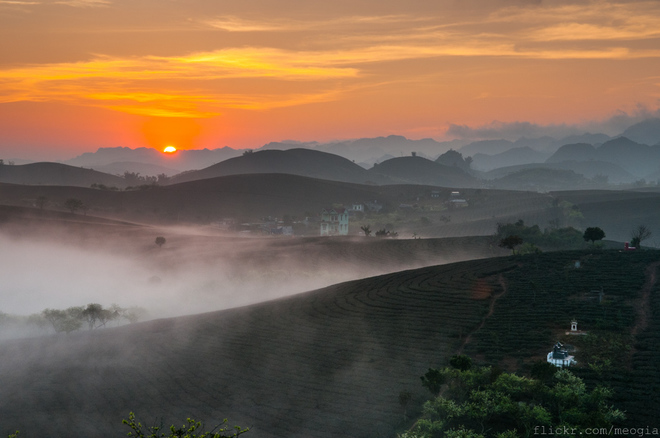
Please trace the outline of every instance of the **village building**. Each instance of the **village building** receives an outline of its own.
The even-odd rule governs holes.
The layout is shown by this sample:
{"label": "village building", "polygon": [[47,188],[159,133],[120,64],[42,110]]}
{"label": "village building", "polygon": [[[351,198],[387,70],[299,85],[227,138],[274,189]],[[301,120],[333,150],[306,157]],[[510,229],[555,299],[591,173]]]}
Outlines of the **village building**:
{"label": "village building", "polygon": [[349,216],[347,208],[327,208],[322,210],[320,226],[320,235],[325,236],[348,235]]}
{"label": "village building", "polygon": [[468,205],[467,199],[466,201],[459,191],[452,191],[450,194],[449,201],[448,201],[450,206],[453,207],[467,207]]}
{"label": "village building", "polygon": [[553,348],[553,350],[547,354],[547,362],[552,364],[557,367],[561,368],[568,367],[577,363],[574,356],[570,355],[564,345],[559,342],[557,342]]}

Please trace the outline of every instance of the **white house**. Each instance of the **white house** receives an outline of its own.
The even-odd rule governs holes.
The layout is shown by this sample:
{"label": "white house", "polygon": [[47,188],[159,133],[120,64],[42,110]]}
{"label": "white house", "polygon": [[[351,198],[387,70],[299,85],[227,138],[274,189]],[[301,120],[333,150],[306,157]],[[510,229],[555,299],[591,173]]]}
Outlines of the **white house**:
{"label": "white house", "polygon": [[322,210],[320,228],[320,236],[348,235],[349,216],[348,210],[344,208],[328,208]]}
{"label": "white house", "polygon": [[552,364],[559,368],[568,367],[577,363],[574,357],[569,354],[566,348],[558,341],[553,348],[553,351],[549,352],[547,356],[547,362]]}

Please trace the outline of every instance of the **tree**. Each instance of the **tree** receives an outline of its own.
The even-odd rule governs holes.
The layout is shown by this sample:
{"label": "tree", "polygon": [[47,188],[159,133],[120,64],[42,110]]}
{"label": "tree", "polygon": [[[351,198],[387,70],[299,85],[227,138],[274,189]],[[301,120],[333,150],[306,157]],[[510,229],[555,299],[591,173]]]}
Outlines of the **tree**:
{"label": "tree", "polygon": [[70,210],[72,214],[76,211],[82,208],[83,204],[84,203],[80,200],[75,198],[68,198],[64,203],[65,208],[69,209]]}
{"label": "tree", "polygon": [[160,247],[166,243],[166,241],[165,237],[161,236],[157,236],[155,240],[156,245],[157,245]]}
{"label": "tree", "polygon": [[450,366],[461,371],[465,371],[469,370],[472,366],[472,360],[469,356],[461,354],[462,355],[454,355],[449,359]]}
{"label": "tree", "polygon": [[362,226],[360,227],[361,229],[364,233],[365,237],[369,237],[370,236],[372,231],[371,232],[370,225],[365,225],[367,226]]}
{"label": "tree", "polygon": [[583,237],[585,241],[591,241],[593,245],[594,244],[596,240],[601,240],[605,237],[605,233],[604,232],[601,228],[597,227],[590,227],[585,230]]}
{"label": "tree", "polygon": [[82,317],[83,307],[71,307],[65,310],[45,309],[42,313],[43,317],[51,324],[56,333],[64,332],[68,334],[73,331],[78,330],[82,325],[83,321]]}
{"label": "tree", "polygon": [[215,426],[211,431],[205,432],[203,423],[190,418],[186,418],[186,423],[179,428],[173,425],[166,429],[162,426],[155,426],[145,427],[136,419],[135,415],[132,411],[129,415],[128,420],[124,419],[122,423],[128,426],[131,430],[127,436],[138,438],[234,438],[248,432],[250,428],[243,428],[239,426],[235,426],[231,428],[225,426],[228,420],[224,419],[222,423]]}
{"label": "tree", "polygon": [[429,368],[425,375],[420,377],[423,386],[426,388],[435,396],[439,394],[441,386],[446,382],[446,376],[442,371],[437,369]]}
{"label": "tree", "polygon": [[512,250],[512,253],[515,254],[515,247],[522,244],[524,240],[520,237],[516,235],[510,235],[505,238],[501,239],[498,245],[499,247],[506,248]]}
{"label": "tree", "polygon": [[647,226],[642,224],[633,229],[631,233],[631,246],[636,247],[641,247],[641,242],[650,238],[652,234],[651,230]]}
{"label": "tree", "polygon": [[91,303],[82,311],[81,316],[87,322],[89,330],[104,327],[108,322],[118,318],[121,316],[120,311],[124,310],[114,304],[110,309],[104,309],[102,305],[95,303]]}

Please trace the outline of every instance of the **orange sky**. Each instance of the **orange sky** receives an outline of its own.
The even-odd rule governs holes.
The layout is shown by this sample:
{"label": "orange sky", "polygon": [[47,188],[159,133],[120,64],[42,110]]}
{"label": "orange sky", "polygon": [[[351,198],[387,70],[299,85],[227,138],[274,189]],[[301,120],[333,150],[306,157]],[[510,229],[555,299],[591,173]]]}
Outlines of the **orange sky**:
{"label": "orange sky", "polygon": [[633,1],[413,0],[406,2],[384,0],[319,2],[251,0],[0,0],[0,158],[25,157],[66,158],[104,146],[163,147],[170,143],[179,148],[258,147],[267,142],[286,139],[319,141],[396,134],[414,138],[431,137],[442,141],[450,124],[478,127],[498,122],[528,121],[540,125],[577,125],[608,118],[620,111],[632,114],[641,108],[656,112],[660,98],[660,1]]}

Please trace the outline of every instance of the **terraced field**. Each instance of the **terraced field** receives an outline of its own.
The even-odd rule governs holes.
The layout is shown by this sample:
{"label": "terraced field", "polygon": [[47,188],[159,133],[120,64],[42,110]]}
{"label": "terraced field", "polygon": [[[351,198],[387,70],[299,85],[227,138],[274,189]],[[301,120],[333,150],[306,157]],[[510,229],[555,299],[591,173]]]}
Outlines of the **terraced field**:
{"label": "terraced field", "polygon": [[0,351],[0,433],[16,427],[29,436],[47,429],[52,436],[106,436],[121,432],[120,420],[132,409],[148,420],[165,418],[166,423],[193,414],[210,422],[227,417],[238,424],[252,426],[254,437],[392,436],[402,416],[397,394],[404,389],[422,395],[418,377],[429,367],[441,363],[459,347],[461,336],[477,327],[488,308],[486,293],[492,279],[489,271],[512,263],[502,259],[403,272],[344,284],[285,299],[232,310],[145,323],[117,329],[59,337],[4,342]]}
{"label": "terraced field", "polygon": [[[229,310],[155,321],[102,331],[5,342],[0,345],[0,434],[19,428],[29,437],[47,430],[52,436],[108,436],[122,433],[121,419],[134,409],[146,422],[172,422],[191,415],[213,422],[229,416],[233,423],[252,427],[251,437],[393,436],[404,425],[398,395],[403,390],[413,391],[417,408],[425,395],[418,378],[430,367],[443,366],[451,354],[461,351],[483,362],[521,371],[544,356],[557,339],[580,345],[564,334],[572,318],[577,318],[582,330],[604,337],[619,336],[634,349],[624,351],[621,362],[598,378],[588,366],[585,349],[575,353],[582,368],[577,370],[592,384],[605,382],[618,390],[617,405],[629,412],[629,422],[656,419],[660,401],[653,391],[657,388],[658,283],[652,275],[660,257],[657,251],[626,253],[616,251],[584,252],[575,251],[479,260],[418,269],[349,282],[282,299]],[[595,290],[604,292],[601,301]]]}

